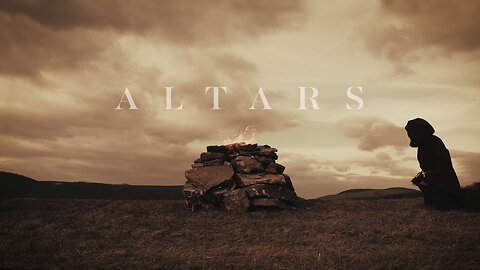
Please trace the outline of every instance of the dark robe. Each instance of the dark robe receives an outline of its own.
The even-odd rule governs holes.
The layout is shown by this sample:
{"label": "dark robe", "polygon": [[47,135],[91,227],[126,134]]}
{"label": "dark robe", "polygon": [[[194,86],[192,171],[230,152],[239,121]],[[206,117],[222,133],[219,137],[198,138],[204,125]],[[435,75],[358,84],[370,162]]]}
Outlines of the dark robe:
{"label": "dark robe", "polygon": [[418,146],[417,158],[421,168],[426,173],[425,182],[429,185],[425,186],[419,186],[424,194],[425,202],[426,205],[430,205],[440,209],[449,209],[457,207],[461,196],[461,190],[459,182],[451,161],[450,153],[443,143],[441,139],[434,135],[430,135],[423,140],[422,144]]}

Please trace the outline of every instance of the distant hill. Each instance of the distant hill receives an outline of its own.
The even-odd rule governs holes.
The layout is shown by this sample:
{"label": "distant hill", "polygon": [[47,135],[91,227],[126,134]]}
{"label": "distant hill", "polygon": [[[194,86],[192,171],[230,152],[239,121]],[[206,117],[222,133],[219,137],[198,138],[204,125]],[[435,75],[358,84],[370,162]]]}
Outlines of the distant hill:
{"label": "distant hill", "polygon": [[118,199],[127,200],[131,199],[152,200],[183,200],[182,185],[174,186],[157,186],[141,185],[111,184],[80,182],[41,181],[38,181],[25,176],[7,172],[0,171],[0,198],[67,198],[90,199]]}
{"label": "distant hill", "polygon": [[[125,184],[110,184],[83,182],[40,181],[21,175],[0,171],[0,198],[59,198],[98,199],[110,199],[127,200],[131,199],[150,200],[183,200],[182,185],[174,186],[129,185]],[[385,189],[350,189],[336,194],[320,197],[313,200],[354,199],[404,198],[422,196],[421,192],[407,188],[394,187]]]}
{"label": "distant hill", "polygon": [[398,187],[392,187],[394,188],[380,189],[352,189],[341,192],[337,194],[320,197],[314,200],[321,200],[344,199],[364,199],[399,198],[419,197],[423,195],[421,192],[413,189]]}

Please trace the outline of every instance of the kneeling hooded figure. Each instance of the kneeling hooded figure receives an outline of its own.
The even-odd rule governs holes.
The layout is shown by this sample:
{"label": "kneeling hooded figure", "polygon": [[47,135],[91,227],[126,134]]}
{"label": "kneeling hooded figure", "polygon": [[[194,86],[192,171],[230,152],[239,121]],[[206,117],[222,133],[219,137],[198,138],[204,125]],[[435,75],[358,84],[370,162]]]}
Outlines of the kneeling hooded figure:
{"label": "kneeling hooded figure", "polygon": [[425,205],[434,207],[443,210],[458,208],[461,200],[461,190],[457,176],[453,167],[449,151],[445,146],[441,139],[434,135],[435,130],[425,119],[417,118],[409,121],[405,127],[407,134],[410,139],[410,147],[418,147],[417,157],[421,170],[413,179],[412,183],[416,185],[423,192]]}

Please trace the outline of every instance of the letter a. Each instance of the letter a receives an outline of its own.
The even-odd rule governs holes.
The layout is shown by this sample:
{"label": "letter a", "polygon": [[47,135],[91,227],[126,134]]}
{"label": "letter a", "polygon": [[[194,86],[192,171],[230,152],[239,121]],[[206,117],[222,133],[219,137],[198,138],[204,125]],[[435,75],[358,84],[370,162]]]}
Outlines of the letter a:
{"label": "letter a", "polygon": [[[130,106],[129,110],[137,110],[138,108],[135,104],[131,95],[128,89],[129,88],[126,88],[118,105],[115,109],[117,110],[121,110],[121,103],[124,102],[128,102]],[[127,101],[125,101],[123,100],[126,95]]]}
{"label": "letter a", "polygon": [[257,95],[254,100],[252,106],[248,109],[253,110],[255,110],[255,103],[256,103],[259,96],[260,96],[262,102],[264,106],[264,110],[269,109],[271,110],[272,109],[267,100],[265,96],[262,88],[260,88],[257,94]]}

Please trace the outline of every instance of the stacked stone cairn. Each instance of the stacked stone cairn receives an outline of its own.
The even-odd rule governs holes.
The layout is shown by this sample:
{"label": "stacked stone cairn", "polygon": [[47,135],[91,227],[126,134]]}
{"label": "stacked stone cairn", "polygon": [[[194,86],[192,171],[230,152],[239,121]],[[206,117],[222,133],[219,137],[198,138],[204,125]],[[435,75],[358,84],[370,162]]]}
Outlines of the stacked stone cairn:
{"label": "stacked stone cairn", "polygon": [[234,143],[234,144],[215,146],[207,146],[207,152],[201,153],[200,158],[194,161],[191,169],[184,172],[187,179],[183,190],[187,207],[193,211],[199,208],[221,208],[231,211],[245,211],[249,209],[264,208],[289,208],[294,205],[298,198],[294,190],[290,177],[283,173],[285,167],[275,162],[278,158],[276,149],[266,145],[260,146],[256,144]]}

